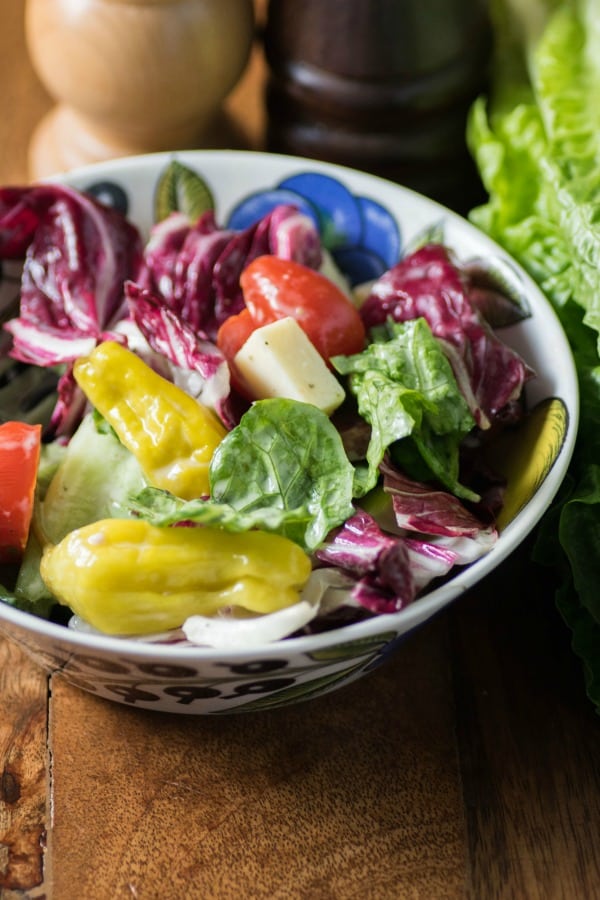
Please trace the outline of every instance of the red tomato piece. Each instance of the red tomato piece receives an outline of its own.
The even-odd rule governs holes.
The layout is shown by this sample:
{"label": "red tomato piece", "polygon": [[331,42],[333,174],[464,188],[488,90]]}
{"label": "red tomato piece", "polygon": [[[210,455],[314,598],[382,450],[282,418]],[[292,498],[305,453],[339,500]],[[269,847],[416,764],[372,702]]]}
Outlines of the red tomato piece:
{"label": "red tomato piece", "polygon": [[330,279],[316,271],[296,262],[269,255],[264,255],[253,260],[242,273],[240,280],[246,306],[254,323],[258,327],[288,316],[294,317],[325,361],[336,355],[348,355],[362,351],[365,344],[365,329],[358,311],[349,298]]}
{"label": "red tomato piece", "polygon": [[252,391],[246,386],[243,378],[234,363],[234,357],[257,326],[253,320],[248,309],[244,309],[239,314],[233,315],[224,321],[217,332],[216,343],[228,362],[230,371],[232,385],[242,396],[252,399]]}
{"label": "red tomato piece", "polygon": [[0,425],[0,563],[14,563],[20,561],[28,539],[33,511],[34,498],[41,445],[41,426],[14,421]]}
{"label": "red tomato piece", "polygon": [[239,314],[233,315],[226,319],[217,332],[216,342],[218,347],[221,351],[228,361],[232,361],[237,353],[257,326],[253,320],[248,309],[244,309]]}

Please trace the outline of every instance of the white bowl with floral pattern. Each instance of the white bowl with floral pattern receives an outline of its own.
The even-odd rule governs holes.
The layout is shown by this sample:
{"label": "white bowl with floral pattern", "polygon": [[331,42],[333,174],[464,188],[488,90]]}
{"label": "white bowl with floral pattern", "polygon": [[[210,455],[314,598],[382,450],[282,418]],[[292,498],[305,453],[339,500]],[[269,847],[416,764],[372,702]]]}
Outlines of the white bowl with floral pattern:
{"label": "white bowl with floral pattern", "polygon": [[[334,253],[336,262],[354,282],[376,277],[427,236],[447,245],[459,260],[485,260],[491,274],[501,280],[526,314],[503,331],[503,340],[518,352],[537,375],[526,384],[526,402],[532,413],[528,427],[511,444],[508,465],[508,514],[502,522],[498,539],[491,551],[430,589],[405,608],[331,629],[243,649],[220,649],[177,642],[151,642],[74,630],[0,602],[0,631],[19,644],[48,672],[58,671],[75,685],[107,699],[145,709],[188,714],[220,714],[273,708],[304,700],[338,689],[378,667],[416,629],[483,579],[526,538],[550,506],[567,471],[574,444],[578,414],[577,380],[569,347],[554,311],[531,279],[501,248],[461,217],[430,200],[396,184],[360,172],[310,160],[259,153],[231,151],[194,151],[116,160],[75,171],[57,179],[121,209],[146,236],[157,219],[175,202],[213,207],[217,220],[231,228],[242,228],[278,203],[292,203],[314,218]],[[3,263],[0,308],[6,308],[19,292],[19,275],[16,263]]]}

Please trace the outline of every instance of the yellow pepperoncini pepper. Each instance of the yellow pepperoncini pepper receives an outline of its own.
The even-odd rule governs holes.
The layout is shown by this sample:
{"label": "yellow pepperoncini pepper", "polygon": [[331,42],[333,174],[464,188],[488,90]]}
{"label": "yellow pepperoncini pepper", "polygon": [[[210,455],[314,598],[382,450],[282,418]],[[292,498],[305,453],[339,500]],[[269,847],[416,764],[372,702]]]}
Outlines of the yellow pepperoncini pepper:
{"label": "yellow pepperoncini pepper", "polygon": [[227,432],[212,410],[200,404],[184,391],[155,372],[140,357],[114,341],[106,341],[95,348],[90,355],[75,362],[74,377],[90,401],[113,428],[121,441],[135,456],[149,482],[184,499],[193,499],[209,493],[208,468],[215,449]]}
{"label": "yellow pepperoncini pepper", "polygon": [[40,569],[43,580],[58,600],[71,608],[74,613],[99,630],[111,634],[147,634],[179,627],[191,615],[213,615],[222,607],[237,606],[256,613],[271,612],[295,603],[311,571],[310,559],[300,547],[285,537],[260,531],[233,533],[210,527],[158,527],[140,519],[104,519],[69,533],[59,544],[45,548]]}

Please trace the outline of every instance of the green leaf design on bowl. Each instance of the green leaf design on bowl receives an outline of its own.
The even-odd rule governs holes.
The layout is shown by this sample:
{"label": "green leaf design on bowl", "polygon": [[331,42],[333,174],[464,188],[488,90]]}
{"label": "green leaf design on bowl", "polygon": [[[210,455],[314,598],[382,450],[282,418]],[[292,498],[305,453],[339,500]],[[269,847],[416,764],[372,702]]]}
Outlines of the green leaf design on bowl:
{"label": "green leaf design on bowl", "polygon": [[432,223],[417,233],[407,244],[403,249],[402,256],[407,256],[425,246],[432,243],[444,243],[445,237],[445,224],[444,220],[439,220]]}
{"label": "green leaf design on bowl", "polygon": [[397,634],[395,631],[381,633],[372,636],[336,644],[310,653],[309,655],[311,659],[321,661],[349,660],[369,654],[378,653],[391,641],[396,638]]}
{"label": "green leaf design on bowl", "polygon": [[174,212],[184,213],[192,221],[196,221],[205,211],[215,209],[215,204],[213,195],[205,180],[197,173],[176,160],[172,160],[159,176],[156,186],[154,204],[154,218],[156,222],[161,221]]}
{"label": "green leaf design on bowl", "polygon": [[519,512],[536,492],[550,471],[559,454],[567,433],[569,414],[562,398],[550,397],[543,400],[533,408],[516,430],[504,432],[487,452],[488,462],[508,480],[503,508],[497,520],[499,530],[503,529]]}
{"label": "green leaf design on bowl", "polygon": [[344,682],[355,672],[360,671],[372,660],[368,659],[339,671],[320,676],[311,680],[297,683],[289,687],[275,691],[241,707],[241,711],[248,712],[277,708],[291,703],[310,699],[335,688]]}

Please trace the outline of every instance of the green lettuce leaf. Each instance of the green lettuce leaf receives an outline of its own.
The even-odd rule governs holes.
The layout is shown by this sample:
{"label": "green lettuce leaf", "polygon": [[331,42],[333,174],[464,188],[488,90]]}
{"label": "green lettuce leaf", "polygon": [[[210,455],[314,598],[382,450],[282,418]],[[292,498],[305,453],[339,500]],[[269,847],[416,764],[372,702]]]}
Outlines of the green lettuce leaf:
{"label": "green lettuce leaf", "polygon": [[359,412],[371,426],[371,435],[366,457],[368,467],[362,478],[361,491],[369,490],[376,485],[379,466],[387,449],[391,448],[393,457],[411,477],[420,480],[435,478],[459,497],[477,501],[480,497],[459,483],[459,445],[474,426],[474,420],[456,382],[455,376],[438,340],[434,337],[426,321],[422,318],[400,323],[387,323],[387,339],[377,340],[360,353],[349,357],[338,356],[331,361],[340,374],[349,376],[349,387],[357,399]]}
{"label": "green lettuce leaf", "polygon": [[42,502],[38,504],[36,514],[46,539],[56,544],[70,531],[106,517],[121,517],[125,515],[128,500],[145,486],[146,480],[136,459],[121,443],[111,430],[97,430],[93,414],[85,416],[69,443],[45,491]]}
{"label": "green lettuce leaf", "polygon": [[[471,213],[470,219],[507,249],[534,278],[553,305],[569,339],[577,367],[581,394],[580,428],[570,471],[568,494],[563,491],[540,529],[535,555],[555,566],[561,578],[555,602],[573,633],[573,648],[583,661],[589,697],[600,712],[600,604],[597,592],[600,562],[600,224],[600,0],[568,3],[538,2],[522,5],[507,1],[495,5],[498,50],[489,97],[477,99],[469,117],[467,138],[490,199]],[[550,531],[555,530],[555,547]]]}
{"label": "green lettuce leaf", "polygon": [[302,535],[312,521],[312,517],[305,505],[295,509],[286,509],[273,506],[261,506],[248,511],[241,511],[230,505],[202,499],[184,500],[162,489],[151,487],[146,487],[130,500],[129,509],[140,517],[159,527],[170,526],[185,522],[214,526],[236,533],[254,529],[278,533],[297,532]]}
{"label": "green lettuce leaf", "polygon": [[327,416],[315,406],[286,399],[269,399],[255,402],[217,448],[210,465],[210,499],[184,502],[165,492],[148,488],[137,494],[130,510],[159,525],[168,525],[186,521],[217,525],[232,532],[255,528],[278,533],[294,541],[308,551],[314,550],[332,529],[342,524],[354,511],[352,504],[354,469],[347,457],[339,434]]}
{"label": "green lettuce leaf", "polygon": [[[241,512],[249,513],[264,506],[293,512],[295,516],[282,527],[282,533],[310,550],[319,545],[331,529],[341,524],[353,513],[352,498],[354,469],[347,457],[339,434],[326,414],[313,405],[286,399],[269,399],[255,402],[244,415],[238,425],[221,442],[212,459],[209,474],[211,497],[214,501],[230,505]],[[310,515],[308,523],[298,523],[296,511],[304,507]]]}

